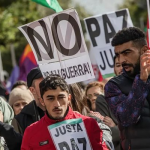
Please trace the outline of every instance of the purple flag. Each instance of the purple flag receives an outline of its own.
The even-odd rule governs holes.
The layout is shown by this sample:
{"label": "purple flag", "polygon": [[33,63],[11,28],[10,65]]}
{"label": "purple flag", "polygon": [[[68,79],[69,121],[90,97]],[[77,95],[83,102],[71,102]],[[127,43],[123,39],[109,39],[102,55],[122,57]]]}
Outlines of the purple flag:
{"label": "purple flag", "polygon": [[12,87],[14,84],[14,82],[15,84],[18,79],[19,73],[19,67],[16,65],[13,69],[11,74],[7,82],[6,87],[8,91],[9,92],[10,92]]}

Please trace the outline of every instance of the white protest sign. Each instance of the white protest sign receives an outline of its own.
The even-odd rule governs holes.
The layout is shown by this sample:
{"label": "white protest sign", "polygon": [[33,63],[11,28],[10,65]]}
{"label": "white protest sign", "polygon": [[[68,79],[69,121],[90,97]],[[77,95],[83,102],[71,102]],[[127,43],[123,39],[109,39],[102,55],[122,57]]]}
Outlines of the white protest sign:
{"label": "white protest sign", "polygon": [[[45,77],[45,72],[51,73],[52,72],[54,73],[56,69],[59,70],[67,70],[66,66],[67,67],[73,67],[74,64],[75,66],[75,60],[76,62],[76,66],[82,65],[88,63],[89,67],[89,73],[85,73],[78,75],[81,77],[74,76],[67,79],[65,80],[69,83],[73,83],[82,81],[94,78],[94,74],[91,65],[87,50],[82,32],[82,31],[79,18],[77,12],[73,9],[68,9],[70,10],[63,11],[41,19],[19,27],[19,28],[22,32],[28,41],[32,49],[35,56],[36,60],[39,65],[42,72]],[[81,57],[85,58],[86,59],[81,61]],[[47,66],[51,66],[52,67],[47,67]],[[61,72],[60,75],[62,75]],[[82,64],[79,63],[81,62]],[[78,69],[81,70],[83,69]]]}
{"label": "white protest sign", "polygon": [[48,126],[48,129],[53,140],[53,144],[54,143],[57,150],[92,150],[91,146],[86,130],[83,122],[81,118],[77,119],[72,119],[64,121]]}
{"label": "white protest sign", "polygon": [[125,9],[121,10],[105,14],[91,17],[87,18],[84,20],[87,31],[91,41],[92,49],[92,50],[94,54],[99,68],[104,78],[106,78],[112,76],[114,72],[113,68],[114,66],[113,58],[114,56],[114,49],[111,45],[111,41],[113,37],[118,31],[123,29],[124,28],[131,27],[133,26],[128,9]]}
{"label": "white protest sign", "polygon": [[73,79],[75,79],[77,81],[82,81],[86,78],[87,79],[91,79],[93,69],[92,68],[90,64],[89,56],[88,55],[84,55],[82,56],[77,58],[73,58],[68,60],[65,60],[60,63],[59,62],[51,63],[39,66],[42,72],[44,77],[45,77],[50,74],[59,74],[65,79],[67,83],[71,84],[75,82]]}

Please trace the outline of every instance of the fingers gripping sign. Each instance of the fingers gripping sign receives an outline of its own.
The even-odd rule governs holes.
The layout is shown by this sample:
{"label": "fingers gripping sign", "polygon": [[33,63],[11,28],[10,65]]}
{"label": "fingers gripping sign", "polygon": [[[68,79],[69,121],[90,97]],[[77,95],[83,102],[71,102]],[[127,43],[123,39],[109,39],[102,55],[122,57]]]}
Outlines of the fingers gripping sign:
{"label": "fingers gripping sign", "polygon": [[140,79],[144,81],[145,83],[147,81],[148,77],[150,74],[150,50],[147,50],[146,52],[141,55],[140,62],[140,69],[141,67],[140,75]]}

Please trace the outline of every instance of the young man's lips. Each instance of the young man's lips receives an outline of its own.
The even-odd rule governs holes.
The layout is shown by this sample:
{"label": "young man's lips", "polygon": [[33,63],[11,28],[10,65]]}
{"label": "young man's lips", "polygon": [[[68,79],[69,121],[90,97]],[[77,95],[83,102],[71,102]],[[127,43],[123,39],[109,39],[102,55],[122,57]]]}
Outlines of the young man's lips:
{"label": "young man's lips", "polygon": [[56,112],[61,112],[63,110],[59,109],[56,109],[52,111]]}

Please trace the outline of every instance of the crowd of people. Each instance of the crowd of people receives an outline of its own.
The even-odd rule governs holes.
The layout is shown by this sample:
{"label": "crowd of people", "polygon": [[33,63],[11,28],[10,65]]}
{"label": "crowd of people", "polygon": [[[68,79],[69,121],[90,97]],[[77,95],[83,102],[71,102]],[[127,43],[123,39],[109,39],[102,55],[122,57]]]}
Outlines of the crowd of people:
{"label": "crowd of people", "polygon": [[[115,55],[114,60],[114,72],[116,76],[111,78],[106,84],[97,81],[92,82],[85,86],[81,83],[67,84],[65,80],[61,76],[52,74],[43,79],[43,77],[39,67],[34,68],[28,73],[27,82],[21,81],[17,81],[13,86],[8,98],[4,94],[0,94],[0,150],[11,150],[54,150],[59,148],[61,150],[93,150],[150,150],[150,130],[149,126],[150,120],[150,96],[149,91],[150,81],[149,77],[150,73],[150,51],[147,44],[145,35],[139,28],[131,27],[119,31],[112,39],[112,46],[114,46]],[[55,133],[51,130],[56,128]],[[69,138],[71,143],[67,143]],[[60,139],[59,143],[58,141],[54,139]],[[70,136],[65,136],[65,134]]]}

